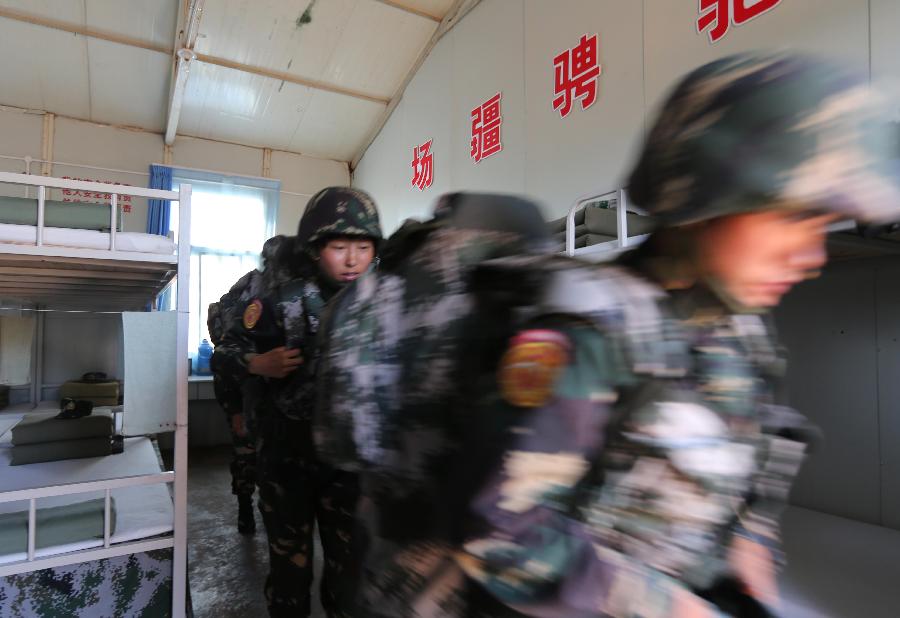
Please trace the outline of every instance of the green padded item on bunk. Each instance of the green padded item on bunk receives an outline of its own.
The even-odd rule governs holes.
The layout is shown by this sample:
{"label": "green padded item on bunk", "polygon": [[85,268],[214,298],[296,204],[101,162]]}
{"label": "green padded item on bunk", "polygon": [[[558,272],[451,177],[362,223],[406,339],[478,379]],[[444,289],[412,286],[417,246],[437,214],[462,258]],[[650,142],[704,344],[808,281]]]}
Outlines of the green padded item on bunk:
{"label": "green padded item on bunk", "polygon": [[[553,220],[547,223],[549,232],[552,234],[563,232],[565,231],[567,222],[567,215],[561,218]],[[592,207],[588,207],[579,210],[575,213],[574,222],[576,226],[582,225],[585,221],[585,211]]]}
{"label": "green padded item on bunk", "polygon": [[[586,208],[585,225],[589,233],[606,235],[618,238],[618,230],[617,211],[603,208]],[[637,236],[649,233],[653,231],[655,224],[652,218],[628,212],[627,219],[628,236]]]}
{"label": "green padded item on bunk", "polygon": [[93,437],[87,438],[54,441],[31,444],[22,444],[13,446],[10,450],[11,460],[10,466],[93,457],[111,455],[111,441],[109,437]]}
{"label": "green padded item on bunk", "polygon": [[[99,498],[73,504],[53,507],[37,508],[36,521],[35,548],[39,549],[103,538],[104,514],[104,498]],[[27,538],[28,510],[0,515],[0,554],[27,552]],[[116,526],[115,498],[110,498],[110,536],[114,533]]]}
{"label": "green padded item on bunk", "polygon": [[[55,227],[107,231],[110,227],[110,207],[105,204],[73,202],[65,202],[46,200],[45,206],[44,222],[46,227]],[[27,225],[37,225],[37,199],[31,198],[0,196],[0,223]],[[117,230],[122,231],[122,211],[120,205],[117,220]]]}
{"label": "green padded item on bunk", "polygon": [[42,414],[28,414],[13,428],[11,441],[14,446],[30,444],[40,444],[44,443],[87,438],[111,438],[113,431],[113,419],[111,413],[107,411],[96,411],[91,415],[74,419],[60,419]]}
{"label": "green padded item on bunk", "polygon": [[120,394],[120,384],[116,381],[96,382],[68,381],[61,386],[59,393],[60,399],[71,398],[77,400],[90,400],[95,406],[108,405],[118,405]]}
{"label": "green padded item on bunk", "polygon": [[[584,235],[588,233],[588,229],[584,224],[575,226],[575,237],[577,238]],[[554,233],[552,237],[553,241],[561,242],[565,242],[566,235],[565,231]]]}
{"label": "green padded item on bunk", "polygon": [[604,235],[600,234],[586,234],[585,237],[586,246],[590,246],[617,240],[615,236]]}

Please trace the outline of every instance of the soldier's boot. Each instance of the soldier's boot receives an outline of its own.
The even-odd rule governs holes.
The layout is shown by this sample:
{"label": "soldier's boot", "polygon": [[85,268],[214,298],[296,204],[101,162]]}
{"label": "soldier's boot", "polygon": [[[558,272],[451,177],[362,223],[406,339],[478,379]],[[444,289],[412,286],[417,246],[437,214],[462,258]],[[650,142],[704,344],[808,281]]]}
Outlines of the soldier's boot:
{"label": "soldier's boot", "polygon": [[238,495],[239,504],[238,523],[238,532],[242,534],[250,534],[254,533],[256,529],[252,502],[252,496],[248,495]]}

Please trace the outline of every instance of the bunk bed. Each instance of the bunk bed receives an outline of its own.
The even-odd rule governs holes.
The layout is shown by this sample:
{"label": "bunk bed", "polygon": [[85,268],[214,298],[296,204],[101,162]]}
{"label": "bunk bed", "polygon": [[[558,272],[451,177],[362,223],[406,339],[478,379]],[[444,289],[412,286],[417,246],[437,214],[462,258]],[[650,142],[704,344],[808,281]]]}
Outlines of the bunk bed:
{"label": "bunk bed", "polygon": [[[575,200],[565,217],[549,222],[549,229],[557,243],[556,250],[566,255],[589,261],[604,261],[612,259],[626,249],[638,245],[649,236],[654,227],[652,219],[639,209],[628,204],[625,188],[612,191],[587,194]],[[896,225],[862,231],[854,221],[840,221],[829,226],[827,244],[829,259],[835,261],[892,255],[900,255],[900,226]]]}
{"label": "bunk bed", "polygon": [[[45,401],[46,392],[42,385],[40,347],[35,342],[29,398],[0,412],[0,615],[57,615],[68,612],[74,615],[131,615],[139,602],[141,615],[185,616],[186,602],[187,393],[190,185],[167,191],[128,187],[129,195],[179,202],[178,243],[162,236],[122,232],[117,194],[110,194],[108,224],[76,227],[47,226],[48,191],[55,189],[108,192],[108,184],[0,172],[0,182],[37,188],[37,199],[21,206],[37,209],[17,223],[0,223],[0,309],[14,309],[35,316],[35,341],[41,340],[44,317],[51,312],[122,314],[125,389],[124,404],[107,409],[117,431],[124,435],[121,454],[11,466],[10,435],[25,415],[35,421],[57,414],[59,403]],[[129,389],[129,368],[144,354],[168,354],[166,366],[146,372],[148,385]],[[174,431],[174,470],[165,472],[153,435]],[[177,283],[175,312],[148,312],[159,293]],[[166,376],[170,397],[162,396],[152,402],[140,401],[159,374]],[[149,349],[130,350],[127,342],[142,333]],[[172,332],[172,336],[153,343],[151,330]],[[52,222],[62,222],[57,209]]]}

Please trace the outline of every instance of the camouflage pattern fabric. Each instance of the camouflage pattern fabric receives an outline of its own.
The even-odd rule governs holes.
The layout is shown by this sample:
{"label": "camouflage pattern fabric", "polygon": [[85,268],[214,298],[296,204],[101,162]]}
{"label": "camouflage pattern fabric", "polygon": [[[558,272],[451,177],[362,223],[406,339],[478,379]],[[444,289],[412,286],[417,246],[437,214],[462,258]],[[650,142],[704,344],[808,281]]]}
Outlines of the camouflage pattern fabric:
{"label": "camouflage pattern fabric", "polygon": [[794,54],[769,55],[745,54],[725,58],[700,67],[684,78],[665,102],[627,184],[630,201],[669,226],[773,206],[830,211],[863,221],[892,221],[897,219],[900,197],[895,160],[899,153],[894,131],[890,131],[884,102],[872,91],[865,74],[854,74],[818,58]]}
{"label": "camouflage pattern fabric", "polygon": [[352,602],[355,590],[357,557],[353,547],[354,513],[358,495],[356,475],[320,465],[309,455],[313,451],[308,422],[279,416],[266,417],[262,425],[260,449],[260,492],[259,505],[269,541],[270,569],[265,590],[270,615],[274,617],[310,616],[314,565],[313,534],[318,529],[324,555],[320,598],[327,615],[336,618],[353,617]]}
{"label": "camouflage pattern fabric", "polygon": [[354,236],[370,238],[376,241],[381,240],[382,236],[378,212],[375,202],[367,192],[348,187],[328,187],[317,192],[309,201],[299,224],[297,237],[302,239],[307,248],[312,249],[322,240],[330,236]]}
{"label": "camouflage pattern fabric", "polygon": [[77,618],[85,617],[110,618],[124,617],[163,618],[171,615],[172,597],[171,550],[157,550],[148,552],[36,571],[0,578],[0,615],[9,618]]}
{"label": "camouflage pattern fabric", "polygon": [[513,419],[499,434],[489,422],[478,430],[506,447],[494,473],[471,502],[477,520],[458,558],[466,573],[507,606],[537,616],[670,616],[677,595],[698,593],[722,609],[733,600],[718,598],[717,585],[731,576],[725,553],[739,534],[777,550],[779,515],[809,436],[804,420],[774,399],[785,366],[761,316],[732,314],[713,292],[701,286],[668,294],[650,278],[643,254],[628,254],[620,266],[585,266],[560,258],[494,263],[496,282],[515,281],[520,271],[544,270],[548,276],[542,296],[534,300],[522,316],[524,333],[554,333],[570,344],[568,362],[543,401],[532,407],[510,403],[498,384],[475,419]]}
{"label": "camouflage pattern fabric", "polygon": [[[454,561],[454,540],[460,537],[461,510],[454,496],[472,481],[450,475],[468,424],[461,407],[483,366],[502,345],[505,317],[495,313],[488,324],[469,285],[479,264],[491,258],[544,248],[547,239],[545,226],[535,204],[508,196],[457,194],[442,199],[432,220],[422,223],[409,221],[384,244],[379,270],[359,280],[330,303],[323,318],[317,389],[316,444],[320,457],[340,468],[359,472],[362,501],[358,510],[365,553],[358,616],[470,616],[456,594],[464,576]],[[476,379],[470,386],[459,374],[462,366]]]}
{"label": "camouflage pattern fabric", "polygon": [[323,546],[325,567],[322,582],[322,604],[330,617],[352,616],[356,577],[352,547],[357,485],[355,475],[332,469],[317,460],[311,437],[311,419],[315,395],[316,344],[320,315],[328,299],[339,289],[339,284],[324,280],[313,260],[316,255],[312,244],[333,234],[379,239],[381,235],[375,204],[362,192],[345,188],[330,188],[317,193],[309,202],[299,225],[294,278],[247,295],[240,309],[242,315],[249,303],[259,303],[260,317],[252,326],[237,322],[225,337],[237,372],[247,375],[247,354],[260,353],[281,345],[301,352],[304,363],[284,379],[265,379],[265,400],[271,413],[262,418],[258,443],[260,504],[269,544],[270,572],[265,586],[270,616],[301,616],[309,614],[313,562],[312,533],[317,523]]}

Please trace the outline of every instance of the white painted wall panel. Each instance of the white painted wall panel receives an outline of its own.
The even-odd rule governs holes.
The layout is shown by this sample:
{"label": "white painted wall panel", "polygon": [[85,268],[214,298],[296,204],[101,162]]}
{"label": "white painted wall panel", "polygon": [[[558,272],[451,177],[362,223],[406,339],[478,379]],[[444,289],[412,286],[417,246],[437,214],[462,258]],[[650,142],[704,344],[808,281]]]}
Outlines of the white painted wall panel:
{"label": "white painted wall panel", "polygon": [[0,20],[0,54],[4,58],[3,77],[5,83],[15,85],[0,90],[0,104],[43,110],[89,119],[91,107],[90,101],[86,38],[66,33],[10,20]]}
{"label": "white painted wall panel", "polygon": [[[408,71],[437,28],[437,22],[370,0],[358,1],[341,34],[338,44],[329,60],[322,77],[327,82],[389,99],[400,86]],[[319,3],[312,10],[313,18],[317,19]]]}
{"label": "white painted wall panel", "polygon": [[895,82],[900,81],[900,38],[898,34],[900,30],[900,3],[895,0],[870,0],[871,12],[871,67],[873,80]]}
{"label": "white painted wall panel", "polygon": [[165,55],[90,38],[87,45],[89,62],[91,114],[90,119],[107,123],[134,126],[160,132],[164,132],[168,105],[168,97],[172,60]]}
{"label": "white painted wall panel", "polygon": [[324,159],[320,159],[302,156],[294,153],[278,151],[273,151],[271,159],[271,176],[280,179],[282,191],[300,193],[306,196],[310,196],[323,187],[331,186],[348,185],[350,181],[347,163]]}
{"label": "white painted wall panel", "polygon": [[793,492],[793,502],[800,506],[875,524],[880,523],[878,376],[876,345],[875,272],[864,262],[837,264],[821,279],[804,284],[787,297],[777,313],[779,333],[790,354],[789,381],[791,403],[823,430],[826,439],[806,462]]}
{"label": "white painted wall panel", "polygon": [[[0,141],[0,154],[7,156],[20,157],[30,156],[35,159],[41,159],[41,144],[43,125],[43,114],[24,112],[19,110],[5,109],[0,111],[0,133],[3,137]],[[0,171],[23,173],[27,170],[23,161],[0,158]],[[12,192],[5,191],[3,186],[0,192],[11,195],[23,195],[21,191],[17,189]],[[34,171],[39,171],[39,163],[32,163]]]}
{"label": "white painted wall panel", "polygon": [[734,27],[717,43],[711,45],[706,33],[697,34],[696,24],[699,13],[697,1],[644,0],[645,87],[648,110],[653,110],[676,81],[687,72],[705,63],[730,54],[756,49],[795,49],[830,55],[866,71],[868,66],[868,0],[797,0],[783,1],[770,11],[739,27]]}
{"label": "white painted wall panel", "polygon": [[92,371],[101,371],[112,377],[123,379],[122,363],[121,320],[120,314],[104,314],[88,313],[82,314],[48,313],[45,324],[45,335],[43,381],[44,385],[58,385],[68,380],[79,379],[84,373]]}
{"label": "white painted wall panel", "polygon": [[198,63],[192,65],[179,124],[179,134],[205,138],[215,136],[219,139],[252,145],[265,145],[286,150],[309,106],[313,90],[301,86],[213,65]]}
{"label": "white painted wall panel", "polygon": [[288,145],[290,151],[317,156],[331,156],[340,160],[350,160],[361,147],[366,137],[385,110],[386,106],[381,104],[324,91],[313,91],[310,103]]}
{"label": "white painted wall panel", "polygon": [[[384,233],[388,234],[397,228],[402,221],[409,217],[424,217],[430,210],[430,203],[448,183],[449,178],[441,168],[449,150],[449,129],[444,126],[432,128],[441,130],[438,135],[430,128],[424,126],[408,132],[403,129],[403,125],[407,120],[405,99],[397,107],[395,112],[388,121],[383,132],[373,144],[354,172],[352,184],[369,192],[378,204]],[[413,146],[417,141],[421,143],[434,138],[433,148],[439,149],[435,155],[435,185],[421,193],[410,186],[413,173],[410,166],[413,156]]]}
{"label": "white painted wall panel", "polygon": [[184,137],[177,137],[173,150],[173,165],[178,166],[223,172],[241,175],[262,176],[262,149]]}
{"label": "white painted wall panel", "polygon": [[[58,117],[55,121],[54,156],[53,175],[123,183],[135,186],[147,187],[149,164],[162,161],[163,141],[161,135],[138,131],[105,126]],[[131,197],[131,212],[123,215],[125,231],[145,232],[147,223],[147,199],[138,197]],[[52,192],[53,199],[61,199],[59,192]]]}
{"label": "white painted wall panel", "polygon": [[[178,11],[180,3],[169,0],[84,0],[86,21],[91,27],[110,32],[115,32],[171,48],[173,48]],[[57,7],[62,3],[57,1],[52,3]],[[58,15],[54,14],[50,16],[60,20]],[[73,2],[77,5],[83,3]]]}
{"label": "white painted wall panel", "polygon": [[[624,184],[623,176],[630,165],[640,141],[643,119],[642,64],[643,65],[641,2],[622,3],[615,0],[569,0],[564,11],[557,5],[536,0],[526,0],[525,5],[525,79],[527,108],[526,193],[544,203],[548,219],[563,216],[576,198],[591,192],[614,190]],[[582,35],[599,33],[599,59],[602,70],[597,101],[585,111],[577,101],[565,119],[552,109],[554,82],[553,58],[564,50],[576,46]]]}
{"label": "white painted wall panel", "polygon": [[280,196],[279,210],[276,225],[275,233],[290,236],[295,235],[297,231],[299,221],[308,200],[308,197],[282,193]]}
{"label": "white painted wall panel", "polygon": [[881,524],[900,530],[900,378],[900,291],[900,262],[892,260],[880,263],[876,275],[876,303],[878,340],[877,345],[878,373],[880,469]]}
{"label": "white painted wall panel", "polygon": [[[523,2],[519,0],[503,0],[495,2],[482,2],[450,32],[448,43],[452,45],[452,79],[449,96],[453,105],[444,121],[449,122],[452,130],[450,158],[451,190],[466,189],[477,191],[493,191],[521,193],[525,190],[525,160],[527,149],[525,134],[525,80],[523,62]],[[504,149],[476,164],[471,157],[471,111],[497,93],[501,92],[501,142]],[[447,96],[445,84],[431,95],[441,97]],[[447,74],[438,77],[446,84]]]}

